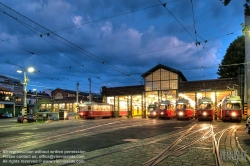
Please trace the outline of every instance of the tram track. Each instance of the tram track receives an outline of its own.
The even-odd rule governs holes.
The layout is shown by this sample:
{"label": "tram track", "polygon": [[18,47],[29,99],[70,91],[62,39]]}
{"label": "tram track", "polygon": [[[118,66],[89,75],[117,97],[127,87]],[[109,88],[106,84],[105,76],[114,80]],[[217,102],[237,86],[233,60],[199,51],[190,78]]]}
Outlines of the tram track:
{"label": "tram track", "polygon": [[[152,147],[152,154],[159,153],[153,157],[151,156],[148,161],[144,162],[143,159],[140,163],[144,166],[170,163],[168,161],[173,159],[173,157],[177,159],[176,155],[180,155],[186,156],[188,153],[195,154],[197,147],[193,145],[198,145],[202,144],[202,147],[209,147],[208,143],[212,143],[214,148],[207,148],[207,149],[211,155],[215,155],[209,160],[213,162],[212,159],[215,159],[215,165],[226,165],[221,161],[220,154],[220,142],[224,143],[223,136],[231,129],[235,129],[232,127],[223,128],[226,126],[221,125],[215,127],[212,123],[208,124],[203,124],[199,122],[196,122],[189,125],[184,128],[176,130],[167,134],[160,136],[155,136],[150,138],[146,138],[142,140],[138,140],[138,142],[134,142],[126,143],[120,146],[114,146],[107,148],[97,150],[86,153],[86,158],[83,160],[92,164],[103,159],[112,158],[113,155],[117,155],[121,156],[128,153],[136,151],[142,154],[144,147]],[[161,146],[165,144],[167,146],[164,150]],[[203,153],[205,150],[199,150]],[[66,165],[75,165],[70,163]],[[156,144],[161,141],[163,143]],[[198,123],[200,126],[196,127]],[[173,143],[169,143],[170,140]],[[184,151],[184,154],[180,153]],[[192,130],[189,128],[193,127]]]}
{"label": "tram track", "polygon": [[[218,166],[222,166],[223,164],[222,160],[221,160],[219,148],[220,144],[220,140],[224,133],[230,129],[232,129],[232,127],[227,128],[219,131],[215,134],[213,130],[213,126],[214,125],[210,124],[209,130],[204,134],[198,138],[182,146],[175,149],[173,149],[178,143],[182,139],[186,137],[188,137],[188,135],[184,137],[177,138],[173,143],[166,148],[160,153],[151,159],[143,163],[142,166],[154,166],[158,164],[172,154],[173,154],[180,151],[192,146],[193,145],[198,143],[202,141],[203,140],[210,138],[212,135],[214,148],[213,151],[214,155],[215,153],[216,165]],[[215,135],[219,135],[218,140],[216,140]],[[194,132],[189,135],[196,133]]]}
{"label": "tram track", "polygon": [[[214,131],[212,131],[213,135],[212,134],[213,144],[213,149],[217,166],[221,166],[225,165],[229,166],[238,165],[249,165],[250,161],[249,163],[248,157],[245,153],[245,159],[242,155],[243,152],[247,152],[240,147],[236,136],[235,133],[240,126],[241,125],[236,125],[223,129],[215,134]],[[232,155],[233,153],[233,157]]]}
{"label": "tram track", "polygon": [[[139,152],[135,154],[145,155],[144,159],[141,159],[138,165],[149,166],[165,164],[169,165],[170,161],[176,162],[181,155],[182,159],[178,160],[184,163],[183,159],[191,154],[191,156],[202,154],[206,151],[210,154],[209,162],[215,160],[214,164],[218,166],[230,164],[231,165],[235,165],[231,162],[224,162],[221,157],[220,151],[225,148],[229,148],[233,149],[235,145],[231,142],[236,141],[234,133],[240,125],[236,125],[229,127],[220,123],[203,123],[195,121],[190,124],[182,128],[177,129],[168,133],[161,134],[142,139],[138,139],[134,142],[123,143],[101,149],[97,149],[86,153],[84,161],[89,161],[91,164],[106,158],[110,158],[117,155],[122,156],[125,154]],[[22,144],[19,146],[9,146],[3,150],[22,150],[26,151],[34,149],[38,149],[45,146],[56,143],[85,136],[89,136],[106,132],[143,125],[160,124],[165,123],[165,121],[138,121],[135,119],[125,124],[123,120],[112,121],[104,121],[96,123],[81,124],[80,126],[74,126],[75,122],[72,122],[73,126],[68,128],[65,130],[54,130],[54,133],[48,133],[46,132],[38,134],[36,140],[32,141],[30,139],[30,135],[24,136],[26,138],[9,138],[7,145],[14,141],[17,143],[26,140],[28,144],[26,145]],[[150,147],[146,150],[142,150],[146,147]],[[199,160],[199,163],[207,159],[201,160]],[[42,136],[46,133],[50,135]],[[70,166],[75,164],[66,164]],[[198,148],[203,146],[203,149]],[[203,154],[200,158],[204,157]],[[74,155],[78,157],[78,154]],[[57,161],[57,158],[53,159]],[[145,157],[147,160],[145,163]]]}
{"label": "tram track", "polygon": [[[101,157],[112,155],[114,153],[116,153],[126,151],[133,148],[140,147],[151,144],[154,144],[165,139],[169,139],[178,136],[178,138],[174,141],[166,148],[162,150],[154,157],[150,159],[141,165],[146,166],[150,165],[151,166],[159,164],[170,156],[172,156],[179,152],[184,151],[185,149],[193,153],[190,149],[193,148],[193,145],[201,143],[203,144],[203,141],[207,140],[211,140],[211,142],[215,145],[212,147],[217,148],[216,153],[214,148],[207,148],[207,149],[212,151],[210,153],[215,155],[214,157],[216,160],[216,165],[222,165],[223,162],[222,162],[220,157],[219,148],[221,140],[222,136],[229,130],[234,128],[233,127],[229,127],[225,128],[224,129],[222,125],[219,129],[218,127],[216,132],[214,132],[214,128],[215,128],[212,123],[210,123],[210,127],[208,123],[207,125],[209,126],[206,131],[206,132],[201,133],[202,130],[198,130],[196,127],[196,131],[190,132],[191,133],[185,135],[186,131],[190,131],[190,128],[167,136],[163,138],[155,139],[152,141],[144,141],[144,143],[141,142],[137,144],[131,146],[127,146],[123,148],[111,150],[111,152],[106,153],[102,153],[98,155],[92,156],[85,159],[85,161],[87,161]],[[180,137],[183,140],[187,137],[188,137],[192,135],[196,135],[195,136],[191,142],[188,139],[187,142],[183,141],[184,142],[184,145],[177,147],[179,142],[181,142]],[[194,147],[195,150],[198,147]],[[160,144],[163,145],[165,144]]]}
{"label": "tram track", "polygon": [[154,166],[158,164],[172,154],[178,152],[187,148],[194,144],[195,144],[202,141],[202,140],[206,138],[206,137],[211,131],[211,129],[205,132],[205,134],[201,135],[199,138],[192,141],[188,143],[174,149],[172,148],[177,147],[175,146],[184,140],[184,139],[194,134],[200,132],[198,131],[202,131],[205,129],[196,130],[196,131],[189,134],[187,134],[193,127],[193,126],[190,128],[173,142],[169,146],[162,150],[159,154],[147,161],[142,164],[142,166]]}
{"label": "tram track", "polygon": [[216,165],[218,166],[222,166],[223,165],[223,161],[221,160],[220,153],[219,144],[220,146],[220,140],[224,133],[229,129],[231,128],[224,129],[218,133],[216,134],[220,134],[218,138],[218,139],[217,141],[215,136],[217,135],[214,133],[213,126],[212,128],[212,132],[213,146],[214,150],[213,148],[213,152],[215,156]]}
{"label": "tram track", "polygon": [[14,150],[27,148],[29,149],[35,145],[36,145],[36,148],[40,145],[44,146],[46,144],[55,143],[55,141],[64,141],[70,139],[77,138],[83,136],[87,136],[96,134],[104,132],[112,131],[130,127],[134,127],[137,126],[154,124],[156,122],[150,121],[130,121],[134,124],[130,125],[126,124],[128,123],[123,123],[123,121],[117,121],[109,123],[106,122],[97,124],[93,124],[93,125],[89,127],[83,126],[75,130],[69,129],[71,131],[63,131],[63,133],[46,133],[50,135],[39,135],[41,136],[34,138],[37,140],[33,140],[31,141],[26,139],[30,139],[30,136],[22,138],[11,139],[7,142],[5,142],[5,145],[9,145],[9,143],[13,143],[13,141],[18,142],[27,140],[29,142],[27,143],[23,143],[17,146],[16,145],[6,148],[1,147],[0,152],[1,154],[2,150]]}
{"label": "tram track", "polygon": [[[77,130],[82,130],[83,128],[88,129],[90,129],[96,126],[104,125],[108,123],[106,122],[101,122],[103,123],[86,124],[84,124],[80,126],[72,126],[74,127],[69,126],[64,128],[60,128],[59,130],[55,130],[53,133],[49,131],[41,132],[37,132],[35,136],[35,139],[43,139],[44,137],[48,137],[55,136],[57,134],[65,133],[71,132]],[[6,144],[24,141],[29,141],[31,140],[29,139],[34,137],[33,133],[32,135],[19,136],[15,136],[15,137],[10,139],[9,137],[7,138],[2,138],[0,141],[0,145],[4,143],[5,144]],[[114,124],[121,121],[116,121],[112,123]],[[43,130],[45,129],[49,129],[47,125],[46,128],[42,128]],[[49,126],[52,127],[54,126]],[[18,133],[21,134],[23,133]],[[24,133],[25,135],[25,132]]]}
{"label": "tram track", "polygon": [[[151,144],[155,144],[157,142],[174,137],[181,135],[185,135],[182,133],[187,133],[190,129],[191,128],[195,126],[197,124],[195,124],[183,131],[183,127],[182,129],[178,129],[173,132],[173,134],[163,134],[161,135],[166,135],[162,138],[154,138],[154,140],[150,141],[148,141],[148,139],[152,139],[152,137],[144,139],[145,140],[140,140],[140,142],[133,142],[131,146],[131,143],[125,143],[124,146],[120,147],[121,146],[116,147],[116,146],[111,149],[108,150],[102,149],[106,152],[99,154],[92,155],[94,156],[84,158],[84,161],[87,161],[95,159],[100,157],[112,155],[112,154],[125,151],[131,149],[138,147],[139,147]],[[70,165],[74,165],[74,163],[68,163],[67,166]],[[194,131],[193,133],[196,133],[200,131],[199,129],[198,131]],[[76,159],[78,154],[76,154],[75,153]],[[159,135],[155,136],[153,137],[159,137]],[[187,134],[189,135],[193,134],[191,133]],[[191,124],[187,125],[190,126]],[[172,133],[171,131],[170,133]],[[180,130],[182,131],[179,131]]]}

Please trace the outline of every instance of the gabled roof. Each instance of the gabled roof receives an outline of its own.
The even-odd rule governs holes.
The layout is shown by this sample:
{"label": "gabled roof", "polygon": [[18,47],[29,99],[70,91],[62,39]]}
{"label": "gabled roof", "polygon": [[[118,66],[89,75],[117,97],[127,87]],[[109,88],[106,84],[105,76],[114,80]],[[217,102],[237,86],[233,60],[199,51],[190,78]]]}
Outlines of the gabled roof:
{"label": "gabled roof", "polygon": [[161,68],[166,69],[164,70],[170,71],[179,75],[183,81],[187,81],[187,80],[184,75],[183,75],[181,71],[177,70],[161,64],[159,64],[157,65],[151,69],[141,75],[143,78],[144,78],[150,74]]}

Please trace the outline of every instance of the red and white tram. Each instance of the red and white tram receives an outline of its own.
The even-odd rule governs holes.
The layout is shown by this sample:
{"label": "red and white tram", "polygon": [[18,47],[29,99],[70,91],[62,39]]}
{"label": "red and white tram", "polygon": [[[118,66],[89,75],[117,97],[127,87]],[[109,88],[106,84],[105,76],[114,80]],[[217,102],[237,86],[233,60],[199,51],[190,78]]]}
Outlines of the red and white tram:
{"label": "red and white tram", "polygon": [[211,99],[212,98],[204,97],[200,99],[199,98],[198,105],[197,116],[198,120],[208,120],[212,121],[214,116],[213,103]]}
{"label": "red and white tram", "polygon": [[174,118],[176,114],[175,108],[173,103],[172,103],[168,100],[160,102],[159,101],[159,105],[158,116],[160,118]]}
{"label": "red and white tram", "polygon": [[240,122],[242,119],[242,102],[240,96],[227,96],[229,97],[225,97],[218,105],[218,114],[219,118],[223,121],[236,121]]}
{"label": "red and white tram", "polygon": [[177,120],[182,119],[190,119],[194,118],[194,114],[195,112],[193,107],[192,107],[190,102],[188,101],[190,100],[184,99],[180,99],[176,101],[176,116]]}
{"label": "red and white tram", "polygon": [[106,117],[112,117],[113,115],[113,105],[109,104],[102,103],[90,102],[85,102],[81,104],[79,104],[79,117],[81,118],[85,118],[85,119],[89,118]]}

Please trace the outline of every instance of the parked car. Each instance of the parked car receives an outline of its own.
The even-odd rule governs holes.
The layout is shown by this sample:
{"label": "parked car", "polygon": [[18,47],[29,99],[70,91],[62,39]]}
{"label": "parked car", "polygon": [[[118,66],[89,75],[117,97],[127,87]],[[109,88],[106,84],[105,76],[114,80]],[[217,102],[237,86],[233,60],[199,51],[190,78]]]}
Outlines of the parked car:
{"label": "parked car", "polygon": [[19,115],[17,119],[17,122],[22,123],[23,123],[24,119],[23,115]]}
{"label": "parked car", "polygon": [[13,118],[12,113],[5,113],[5,116],[8,118],[12,118],[12,116]]}
{"label": "parked car", "polygon": [[0,113],[0,118],[12,118],[12,113]]}
{"label": "parked car", "polygon": [[32,115],[27,115],[27,122],[36,122],[37,121],[35,117]]}

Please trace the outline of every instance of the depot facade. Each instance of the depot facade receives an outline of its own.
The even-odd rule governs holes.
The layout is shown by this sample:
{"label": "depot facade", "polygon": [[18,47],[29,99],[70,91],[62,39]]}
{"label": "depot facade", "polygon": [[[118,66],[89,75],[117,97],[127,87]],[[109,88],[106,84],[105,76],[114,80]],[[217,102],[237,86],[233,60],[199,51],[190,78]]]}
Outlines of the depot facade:
{"label": "depot facade", "polygon": [[214,104],[214,109],[217,110],[216,104],[221,101],[225,96],[231,95],[239,95],[242,99],[243,92],[243,88],[242,81],[237,78],[227,78],[210,80],[188,81],[182,73],[181,71],[159,64],[143,74],[142,75],[144,81],[144,85],[129,86],[117,87],[102,87],[102,96],[103,102],[108,103],[114,105],[115,115],[119,115],[117,112],[127,110],[129,117],[134,117],[138,116],[146,117],[147,112],[149,104],[157,104],[162,101],[169,100],[175,102],[179,98],[185,98],[191,101],[191,105],[196,109],[198,100],[202,97],[209,97],[213,100]]}

